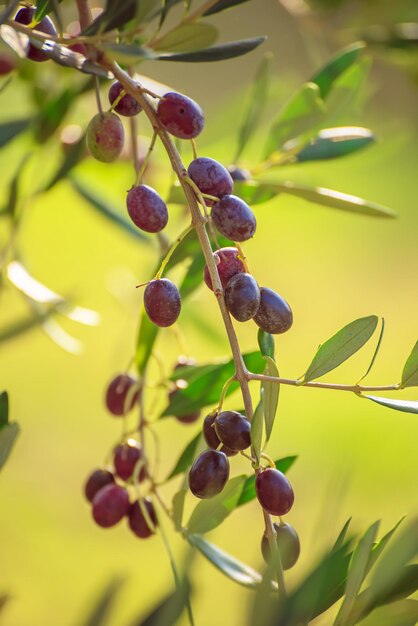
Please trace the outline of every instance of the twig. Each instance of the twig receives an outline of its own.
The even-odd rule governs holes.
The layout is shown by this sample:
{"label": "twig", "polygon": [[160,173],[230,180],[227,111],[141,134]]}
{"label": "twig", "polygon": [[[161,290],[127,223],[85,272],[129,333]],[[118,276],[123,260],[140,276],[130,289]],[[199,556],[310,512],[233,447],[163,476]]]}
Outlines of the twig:
{"label": "twig", "polygon": [[287,385],[302,387],[318,388],[323,389],[329,389],[352,392],[358,394],[365,392],[396,391],[400,389],[400,384],[396,384],[379,386],[364,386],[356,384],[354,385],[350,385],[329,383],[315,382],[311,381],[304,383],[299,379],[290,379],[259,374],[249,373],[247,374],[248,380],[255,380]]}

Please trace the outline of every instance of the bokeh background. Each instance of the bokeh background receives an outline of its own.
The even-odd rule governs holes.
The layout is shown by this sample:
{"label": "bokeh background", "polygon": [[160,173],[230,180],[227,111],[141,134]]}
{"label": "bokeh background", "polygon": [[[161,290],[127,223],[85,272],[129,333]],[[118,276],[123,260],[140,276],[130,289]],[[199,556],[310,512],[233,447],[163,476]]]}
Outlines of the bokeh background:
{"label": "bokeh background", "polygon": [[[10,392],[11,418],[21,425],[21,434],[0,478],[0,590],[12,596],[0,619],[4,626],[72,626],[83,624],[102,588],[116,576],[125,579],[110,623],[118,626],[146,613],[172,586],[172,576],[161,538],[137,541],[123,524],[109,531],[95,527],[81,491],[87,474],[101,462],[120,434],[120,423],[107,415],[102,400],[108,379],[128,366],[135,344],[142,294],[133,287],[149,279],[159,251],[154,241],[138,242],[92,209],[65,180],[48,193],[28,200],[17,241],[19,252],[31,274],[51,288],[100,313],[101,325],[90,329],[60,318],[63,328],[82,342],[83,352],[76,356],[62,350],[38,327],[0,345],[0,387]],[[376,145],[356,155],[339,160],[291,166],[268,174],[271,180],[295,180],[361,196],[393,208],[400,216],[395,220],[379,220],[328,209],[283,195],[256,208],[258,227],[256,238],[244,247],[257,280],[281,293],[292,305],[295,321],[291,332],[276,339],[276,354],[282,376],[300,377],[319,344],[352,319],[374,313],[385,318],[386,330],[380,354],[368,381],[373,385],[398,382],[404,363],[417,338],[418,300],[418,215],[416,203],[417,87],[411,57],[398,50],[392,53],[373,51],[373,69],[365,89],[366,101],[352,112],[351,124],[372,127],[378,138]],[[385,531],[402,516],[416,513],[417,452],[418,427],[416,416],[389,410],[346,393],[282,387],[278,416],[269,450],[272,457],[300,455],[289,475],[297,497],[289,519],[301,536],[302,552],[298,566],[288,575],[290,584],[307,571],[325,546],[330,545],[348,517],[358,531],[379,518]],[[268,40],[261,48],[244,58],[213,64],[144,63],[139,71],[194,97],[206,111],[206,129],[198,143],[199,153],[230,163],[236,147],[237,129],[258,63],[266,50],[274,53],[274,82],[268,107],[271,115],[336,49],[355,40],[364,25],[386,19],[388,3],[365,3],[367,11],[349,2],[336,11],[294,15],[288,9],[300,3],[254,0],[209,20],[220,28],[222,41],[266,33]],[[178,333],[163,331],[156,349],[168,373],[178,354],[187,350],[199,363],[229,355],[216,304],[204,285],[183,307]],[[195,622],[201,626],[245,624],[252,593],[233,584],[198,556],[193,565]],[[25,169],[21,192],[28,194],[53,172],[62,153],[54,138],[36,153],[32,135],[26,132],[0,152],[2,203],[6,202],[8,184],[25,152],[32,155]],[[254,502],[237,511],[208,538],[255,568],[261,567],[259,544],[263,526],[259,507]],[[87,159],[75,170],[76,179],[123,211],[125,191],[132,185],[132,165],[127,161],[105,166]],[[169,418],[155,425],[161,440],[161,476],[165,475],[199,425],[184,426]],[[34,109],[27,82],[17,76],[0,95],[1,122],[23,116]],[[0,322],[2,330],[28,312],[26,302],[3,280],[0,292]],[[374,349],[373,343],[326,378],[333,382],[355,382],[367,367]],[[50,90],[72,80],[71,70],[57,70],[48,63],[32,69],[23,61],[22,72],[36,71]],[[147,178],[163,192],[169,185],[168,161],[158,147]],[[84,127],[95,110],[93,94],[87,94],[65,120]],[[236,327],[244,351],[256,349],[256,326],[250,323]],[[264,126],[243,156],[243,165],[253,163],[264,141],[269,119],[266,113]],[[181,207],[173,207],[167,234],[174,237],[186,222]],[[186,545],[168,529],[175,556],[181,564]],[[249,471],[247,465],[233,459],[233,472]],[[146,119],[139,119],[140,134],[150,137]],[[1,246],[7,243],[7,228],[0,222]],[[395,397],[416,398],[414,388]],[[231,409],[241,402],[237,397],[227,400]],[[177,484],[167,487],[168,498]]]}

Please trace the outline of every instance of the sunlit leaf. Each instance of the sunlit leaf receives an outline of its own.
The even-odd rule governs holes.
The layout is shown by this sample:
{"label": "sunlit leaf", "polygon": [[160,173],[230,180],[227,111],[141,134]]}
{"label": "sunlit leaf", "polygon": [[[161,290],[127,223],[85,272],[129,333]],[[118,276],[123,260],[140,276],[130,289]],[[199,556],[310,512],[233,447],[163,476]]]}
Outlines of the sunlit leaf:
{"label": "sunlit leaf", "polygon": [[15,443],[15,441],[20,431],[20,429],[17,423],[9,423],[0,428],[0,470],[7,460]]}
{"label": "sunlit leaf", "polygon": [[[238,507],[256,498],[255,485],[255,474],[246,479],[243,490],[238,503]],[[285,474],[292,466],[296,460],[298,456],[289,456],[275,461],[275,465],[278,470]]]}
{"label": "sunlit leaf", "polygon": [[317,72],[312,77],[309,81],[316,84],[320,90],[321,97],[325,98],[332,89],[334,81],[352,65],[354,64],[363,52],[365,48],[365,44],[362,42],[357,42],[345,48],[339,52]]}
{"label": "sunlit leaf", "polygon": [[142,240],[150,240],[137,228],[114,207],[108,201],[92,192],[85,184],[76,179],[70,178],[71,182],[76,191],[87,201],[90,206],[100,213],[104,217],[123,229],[127,233],[136,238]]}
{"label": "sunlit leaf", "polygon": [[244,3],[250,0],[220,0],[217,2],[204,13],[204,16],[208,16],[225,10]]}
{"label": "sunlit leaf", "polygon": [[8,393],[6,391],[2,391],[0,394],[0,429],[6,425],[8,423],[9,409]]}
{"label": "sunlit leaf", "polygon": [[367,128],[353,127],[339,127],[335,128],[328,128],[320,131],[316,137],[297,154],[296,159],[299,162],[311,161],[316,160],[332,159],[349,155],[363,149],[370,144],[374,143],[375,139],[373,132]]}
{"label": "sunlit leaf", "polygon": [[414,347],[405,364],[402,374],[401,387],[405,387],[418,386],[418,340]]}
{"label": "sunlit leaf", "polygon": [[76,355],[80,355],[83,351],[83,343],[65,331],[59,323],[54,319],[49,318],[42,323],[42,328],[47,335],[51,338],[54,343],[67,352]]}
{"label": "sunlit leaf", "polygon": [[241,56],[250,52],[259,46],[265,41],[266,37],[256,37],[217,45],[204,49],[191,52],[187,52],[160,54],[157,60],[164,61],[187,62],[211,62],[225,60]]}
{"label": "sunlit leaf", "polygon": [[327,105],[328,117],[331,119],[338,119],[347,114],[355,110],[357,101],[362,93],[371,69],[372,61],[370,57],[364,57],[349,68],[340,76],[336,80],[330,93],[327,99]]}
{"label": "sunlit leaf", "polygon": [[251,444],[254,455],[258,463],[260,462],[261,449],[262,445],[263,429],[264,415],[263,408],[263,404],[261,400],[255,409],[253,417],[251,423],[251,429],[250,433],[251,437]]}
{"label": "sunlit leaf", "polygon": [[140,328],[137,339],[135,362],[139,375],[143,374],[153,349],[154,344],[157,337],[159,328],[151,322],[143,309],[140,318]]}
{"label": "sunlit leaf", "polygon": [[201,433],[199,432],[187,445],[179,457],[173,469],[168,476],[167,479],[168,480],[182,473],[188,469],[192,465],[199,442],[201,438]]}
{"label": "sunlit leaf", "polygon": [[[174,415],[181,416],[186,415],[201,408],[217,403],[224,384],[226,380],[234,375],[235,367],[233,359],[223,363],[194,367],[190,376],[188,377],[186,372],[184,377],[189,383],[185,389],[179,389],[172,397],[169,404],[163,412],[161,417]],[[265,363],[263,358],[258,351],[243,355],[248,370],[259,374],[263,371]],[[228,388],[227,392],[227,396],[236,391],[239,386],[238,382],[234,381]]]}
{"label": "sunlit leaf", "polygon": [[[263,401],[264,413],[266,432],[266,441],[269,441],[271,435],[277,410],[279,397],[280,385],[272,382],[263,381],[261,385]],[[279,377],[279,372],[276,364],[273,358],[266,356],[265,358],[266,362],[266,367],[263,373],[266,375],[274,377]]]}
{"label": "sunlit leaf", "polygon": [[361,622],[361,626],[416,626],[418,619],[418,601],[410,599],[392,603],[392,604],[379,607],[363,620]]}
{"label": "sunlit leaf", "polygon": [[204,538],[197,535],[188,535],[187,539],[191,545],[198,549],[213,565],[229,578],[244,587],[255,588],[261,583],[261,575],[249,566],[236,559],[213,544],[205,540]]}
{"label": "sunlit leaf", "polygon": [[281,149],[287,141],[313,129],[324,118],[325,106],[320,94],[319,87],[313,83],[306,83],[300,87],[296,93],[291,98],[283,107],[274,121],[272,126],[269,131],[266,146],[264,152],[264,158],[268,158],[273,153]]}
{"label": "sunlit leaf", "polygon": [[181,52],[190,52],[211,46],[216,40],[218,36],[218,31],[216,27],[206,23],[182,23],[159,39],[157,43],[153,46],[154,50],[162,51]]}
{"label": "sunlit leaf", "polygon": [[177,532],[181,532],[182,528],[182,522],[184,507],[185,499],[187,494],[187,490],[182,487],[179,491],[174,494],[172,502],[172,509],[173,521],[175,528]]}
{"label": "sunlit leaf", "polygon": [[47,15],[54,10],[54,5],[62,2],[64,0],[37,0],[35,13],[34,17],[34,21],[39,22]]}
{"label": "sunlit leaf", "polygon": [[404,519],[404,517],[402,517],[389,532],[384,535],[381,540],[374,545],[371,553],[367,567],[367,573],[370,571],[380,556],[383,552],[391,538],[397,529]]}
{"label": "sunlit leaf", "polygon": [[361,396],[388,408],[400,411],[409,413],[418,414],[418,401],[402,400],[398,400],[368,395],[363,395]]}
{"label": "sunlit leaf", "polygon": [[374,333],[378,322],[378,317],[374,315],[357,319],[344,327],[329,339],[325,343],[321,345],[316,354],[303,378],[304,383],[324,375],[337,367],[364,346]]}
{"label": "sunlit leaf", "polygon": [[268,89],[271,76],[271,55],[265,55],[260,64],[257,70],[251,92],[250,100],[245,115],[243,123],[240,128],[238,139],[238,145],[233,162],[237,162],[248,142],[254,133],[258,125],[267,102]]}
{"label": "sunlit leaf", "polygon": [[381,328],[376,347],[369,365],[365,373],[359,380],[357,383],[358,384],[369,374],[374,364],[378,354],[382,341],[384,333],[385,325],[384,318],[381,318]]}
{"label": "sunlit leaf", "polygon": [[221,524],[233,511],[237,507],[246,479],[244,475],[231,478],[220,493],[212,498],[200,501],[196,506],[192,513],[187,526],[187,532],[190,534],[203,534],[212,530]]}
{"label": "sunlit leaf", "polygon": [[332,551],[337,551],[343,544],[345,540],[352,518],[350,517],[346,522],[343,527],[339,534],[335,543],[332,549]]}
{"label": "sunlit leaf", "polygon": [[121,63],[127,63],[142,60],[154,60],[158,58],[158,55],[153,52],[153,50],[144,46],[140,46],[136,44],[116,44],[108,43],[103,46],[111,58]]}
{"label": "sunlit leaf", "polygon": [[380,522],[375,522],[366,532],[357,545],[353,552],[345,587],[345,596],[339,612],[335,621],[334,626],[340,626],[346,623],[356,599],[360,591],[362,584],[367,573],[367,568],[373,546]]}

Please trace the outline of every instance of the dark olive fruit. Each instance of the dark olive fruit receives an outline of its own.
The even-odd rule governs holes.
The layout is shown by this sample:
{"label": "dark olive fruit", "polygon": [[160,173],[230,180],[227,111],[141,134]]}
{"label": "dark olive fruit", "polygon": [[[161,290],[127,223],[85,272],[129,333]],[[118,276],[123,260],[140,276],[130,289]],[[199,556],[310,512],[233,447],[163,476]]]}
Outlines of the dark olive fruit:
{"label": "dark olive fruit", "polygon": [[[217,435],[214,427],[214,423],[216,415],[212,414],[208,414],[205,418],[203,425],[203,432],[204,438],[208,446],[212,449],[216,450],[221,443]],[[229,448],[223,444],[220,450],[228,456],[235,456],[238,452]]]}
{"label": "dark olive fruit", "polygon": [[[245,267],[243,262],[239,257],[239,252],[237,248],[233,247],[226,247],[215,251],[214,256],[218,272],[222,286],[225,289],[230,279],[235,275],[242,272],[245,272]],[[204,279],[207,286],[213,290],[212,282],[210,276],[207,266],[204,267]]]}
{"label": "dark olive fruit", "polygon": [[144,293],[144,304],[146,312],[150,320],[155,324],[161,327],[168,327],[175,323],[180,313],[181,307],[181,299],[180,294],[175,284],[169,280],[165,278],[152,280],[147,286]]}
{"label": "dark olive fruit", "polygon": [[203,499],[213,497],[222,491],[229,477],[229,462],[227,457],[223,452],[214,450],[207,450],[198,456],[189,472],[189,485],[190,489],[195,496]]}
{"label": "dark olive fruit", "polygon": [[[32,24],[35,15],[36,9],[35,7],[26,7],[19,9],[13,20],[24,25],[29,25],[39,31],[51,36],[56,37],[57,33],[55,26],[49,16],[46,16],[34,26]],[[32,61],[41,62],[49,60],[49,56],[30,43],[25,56]]]}
{"label": "dark olive fruit", "polygon": [[232,277],[228,283],[225,292],[225,299],[228,310],[239,322],[244,322],[254,317],[258,310],[260,303],[260,290],[256,281],[249,273],[239,273]]}
{"label": "dark olive fruit", "polygon": [[257,497],[261,505],[266,511],[272,515],[279,516],[285,515],[292,507],[294,500],[294,494],[291,484],[283,473],[276,469],[269,468],[257,474],[255,486]]}
{"label": "dark olive fruit", "polygon": [[234,165],[230,165],[227,169],[231,176],[234,182],[235,181],[242,182],[242,181],[246,181],[251,179],[251,175],[249,171],[247,170]]}
{"label": "dark olive fruit", "polygon": [[[276,539],[282,565],[284,570],[287,570],[293,567],[297,561],[300,554],[300,541],[296,531],[289,523],[273,523],[276,533]],[[267,537],[264,533],[261,543],[261,549],[264,560],[268,563],[270,558],[270,545]]]}
{"label": "dark olive fruit", "polygon": [[212,207],[211,214],[212,219],[218,231],[226,237],[235,241],[241,242],[250,239],[254,234],[256,230],[256,219],[254,214],[250,207],[241,199],[233,195],[224,195],[219,201],[214,203]]}
{"label": "dark olive fruit", "polygon": [[159,120],[162,125],[169,133],[178,138],[185,139],[192,139],[199,135],[204,126],[204,117],[203,112],[199,105],[191,99],[181,94],[174,92],[168,92],[158,101],[157,112]]}
{"label": "dark olive fruit", "polygon": [[128,493],[126,489],[115,484],[109,484],[101,489],[94,497],[92,503],[92,514],[95,521],[99,526],[106,528],[116,525],[128,512],[130,506]]}
{"label": "dark olive fruit", "polygon": [[86,142],[91,155],[99,161],[108,163],[117,159],[123,149],[124,141],[124,130],[123,125],[118,116],[112,112],[97,113],[92,119],[87,127]]}
{"label": "dark olive fruit", "polygon": [[115,416],[123,416],[133,408],[138,401],[140,393],[139,389],[135,392],[132,388],[137,384],[137,380],[126,374],[122,374],[115,377],[110,383],[106,392],[105,402],[108,410]]}
{"label": "dark olive fruit", "polygon": [[293,322],[293,316],[292,311],[289,305],[279,294],[268,288],[262,287],[260,290],[260,304],[254,320],[259,327],[266,332],[273,334],[280,334],[289,330]]}
{"label": "dark olive fruit", "polygon": [[[129,526],[136,536],[144,539],[149,537],[156,532],[149,526],[140,506],[138,500],[131,505],[129,510],[128,519]],[[157,528],[158,522],[154,506],[149,498],[144,498],[143,503],[146,508],[149,517],[154,526]]]}
{"label": "dark olive fruit", "polygon": [[168,221],[168,212],[166,204],[157,192],[153,188],[142,184],[131,188],[127,195],[127,207],[129,215],[136,226],[147,232],[153,233],[160,232],[166,225]]}
{"label": "dark olive fruit", "polygon": [[241,451],[249,447],[251,443],[250,435],[251,427],[251,423],[241,413],[234,411],[223,411],[216,416],[214,423],[214,427],[217,435],[220,441],[229,448],[235,451]]}
{"label": "dark olive fruit", "polygon": [[15,69],[17,64],[16,63],[15,59],[10,56],[6,54],[1,53],[0,56],[0,76],[2,76],[6,75],[10,73]]}
{"label": "dark olive fruit", "polygon": [[[133,474],[138,461],[143,458],[143,452],[142,447],[139,442],[138,442],[133,439],[129,439],[124,443],[119,445],[115,448],[113,461],[116,474],[123,480],[128,480]],[[138,477],[140,481],[144,480],[147,476],[147,472],[145,466],[142,466]]]}
{"label": "dark olive fruit", "polygon": [[[135,98],[131,94],[125,93],[114,108],[116,112],[123,116],[129,117],[137,115],[142,109],[142,108]],[[120,95],[123,90],[123,86],[117,81],[111,85],[108,94],[109,101],[112,106],[115,101]]]}
{"label": "dark olive fruit", "polygon": [[[206,157],[200,157],[193,160],[188,167],[188,173],[190,177],[194,182],[202,193],[211,195],[219,198],[227,194],[231,194],[233,190],[233,180],[227,169],[220,163],[213,159]],[[213,201],[206,199],[205,202],[208,205],[212,205]]]}
{"label": "dark olive fruit", "polygon": [[97,493],[105,486],[114,483],[114,478],[113,474],[109,471],[104,469],[97,469],[91,473],[87,480],[85,484],[84,491],[86,499],[91,502],[94,498]]}

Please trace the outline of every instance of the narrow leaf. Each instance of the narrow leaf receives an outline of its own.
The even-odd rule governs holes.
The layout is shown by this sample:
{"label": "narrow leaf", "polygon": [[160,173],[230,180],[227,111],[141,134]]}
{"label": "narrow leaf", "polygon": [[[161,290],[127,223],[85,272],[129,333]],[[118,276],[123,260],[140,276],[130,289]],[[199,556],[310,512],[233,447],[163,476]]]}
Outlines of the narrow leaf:
{"label": "narrow leaf", "polygon": [[248,142],[251,138],[258,125],[267,102],[268,89],[271,76],[271,55],[265,55],[260,64],[257,70],[251,92],[250,102],[247,108],[243,123],[239,131],[237,150],[233,161],[237,162]]}
{"label": "narrow leaf", "polygon": [[80,139],[69,148],[64,157],[62,162],[48,184],[45,187],[44,191],[48,191],[56,184],[67,177],[70,172],[83,158],[86,148],[86,139],[84,134]]}
{"label": "narrow leaf", "polygon": [[94,35],[92,34],[107,32],[114,29],[123,27],[126,23],[134,18],[136,13],[137,0],[106,0],[105,10],[81,33],[84,35]]}
{"label": "narrow leaf", "polygon": [[[195,367],[189,376],[183,376],[189,383],[185,389],[179,389],[172,397],[168,405],[163,412],[161,417],[165,417],[174,415],[183,416],[202,408],[218,402],[225,380],[233,376],[235,371],[234,361],[231,359],[226,362],[218,364],[213,364]],[[244,361],[248,370],[259,374],[263,371],[265,364],[264,360],[258,351],[244,354]],[[239,388],[239,384],[235,381],[229,387],[226,394],[228,396],[234,392]]]}
{"label": "narrow leaf", "polygon": [[190,62],[212,62],[230,59],[249,53],[260,45],[265,41],[266,37],[256,37],[217,45],[204,49],[191,52],[165,54],[161,54],[156,58],[161,61]]}
{"label": "narrow leaf", "polygon": [[143,309],[142,310],[140,321],[140,329],[137,338],[136,352],[135,361],[138,372],[141,376],[145,371],[145,369],[153,349],[153,347],[157,337],[159,328],[151,322]]}
{"label": "narrow leaf", "polygon": [[418,340],[414,347],[405,364],[402,374],[401,386],[402,388],[414,386],[418,386]]}
{"label": "narrow leaf", "polygon": [[15,443],[15,441],[20,431],[20,426],[16,423],[9,423],[0,428],[0,469],[3,467],[8,458]]}
{"label": "narrow leaf", "polygon": [[365,373],[359,380],[357,384],[359,384],[370,372],[374,364],[378,354],[381,344],[383,338],[385,325],[384,318],[381,318],[381,330],[379,336],[373,356],[369,365]]}
{"label": "narrow leaf", "polygon": [[186,579],[180,583],[180,584],[174,592],[168,595],[154,607],[150,613],[144,619],[136,620],[130,626],[173,626],[177,623],[189,601],[190,588]]}
{"label": "narrow leaf", "polygon": [[386,606],[379,607],[363,620],[361,622],[361,626],[415,626],[418,622],[418,601],[410,599],[396,602]]}
{"label": "narrow leaf", "polygon": [[[34,21],[39,22],[47,15],[54,10],[54,0],[37,0],[36,9],[34,17]],[[60,3],[64,0],[55,0],[55,1]]]}
{"label": "narrow leaf", "polygon": [[404,519],[403,516],[390,531],[384,535],[380,541],[374,545],[371,553],[367,567],[367,573],[370,571],[378,559],[385,549],[388,543],[395,532]]}
{"label": "narrow leaf", "polygon": [[344,327],[323,344],[319,348],[312,362],[303,378],[303,382],[307,382],[320,377],[337,367],[363,347],[373,334],[376,328],[378,321],[378,317],[374,315],[357,319]]}
{"label": "narrow leaf", "polygon": [[209,24],[203,23],[183,23],[178,26],[159,39],[153,50],[163,51],[180,52],[192,52],[212,45],[217,40],[218,34],[217,28]]}
{"label": "narrow leaf", "polygon": [[261,352],[264,357],[268,356],[274,359],[274,351],[275,347],[273,335],[265,331],[260,328],[257,335],[258,340],[258,344]]}
{"label": "narrow leaf", "polygon": [[[246,479],[240,498],[238,502],[238,507],[256,498],[255,485],[255,474]],[[276,468],[285,474],[287,473],[297,459],[297,456],[289,456],[276,460],[275,463]]]}
{"label": "narrow leaf", "polygon": [[284,106],[275,120],[269,132],[266,146],[264,152],[264,158],[268,158],[273,153],[281,149],[286,142],[310,130],[314,127],[323,119],[325,111],[325,106],[320,94],[318,86],[313,83],[305,83],[299,89]]}
{"label": "narrow leaf", "polygon": [[40,325],[44,324],[47,319],[52,315],[57,312],[56,306],[53,306],[48,309],[33,315],[29,317],[25,317],[14,322],[10,325],[0,329],[0,343],[8,341],[17,337],[35,328]]}
{"label": "narrow leaf", "polygon": [[204,538],[197,535],[188,535],[187,539],[191,545],[198,549],[213,565],[229,578],[244,587],[255,588],[260,584],[262,579],[260,574],[247,565],[239,561],[213,544],[205,540]]}
{"label": "narrow leaf", "polygon": [[340,119],[348,114],[352,115],[352,111],[359,107],[361,96],[369,74],[371,69],[372,61],[371,57],[364,57],[358,61],[345,71],[335,82],[332,90],[327,98],[327,105],[328,117],[331,119]]}
{"label": "narrow leaf", "polygon": [[7,425],[8,421],[9,411],[9,404],[8,395],[7,391],[2,391],[0,394],[0,429],[6,425]]}
{"label": "narrow leaf", "polygon": [[97,211],[103,216],[121,228],[130,235],[141,240],[147,240],[148,238],[143,235],[138,228],[137,228],[129,221],[114,207],[106,200],[98,196],[79,181],[71,177],[71,182],[76,191]]}
{"label": "narrow leaf", "polygon": [[109,617],[117,596],[119,593],[124,580],[120,578],[115,578],[108,583],[100,594],[96,602],[94,602],[92,607],[82,626],[104,626],[108,623]]}
{"label": "narrow leaf", "polygon": [[249,0],[220,0],[216,3],[205,12],[204,15],[205,16],[213,15],[214,14],[244,3]]}
{"label": "narrow leaf", "polygon": [[350,517],[346,522],[343,527],[332,549],[332,551],[337,551],[343,544],[345,540],[352,518]]}
{"label": "narrow leaf", "polygon": [[173,521],[175,528],[177,532],[182,532],[182,523],[184,507],[185,500],[187,493],[187,491],[183,486],[179,491],[174,494],[172,502],[172,509]]}
{"label": "narrow leaf", "polygon": [[387,398],[383,398],[375,396],[365,395],[361,396],[388,408],[400,411],[414,414],[418,414],[418,401],[402,400],[396,400]]}
{"label": "narrow leaf", "polygon": [[[263,381],[261,384],[262,395],[263,399],[264,414],[266,433],[266,442],[270,439],[278,406],[280,385],[272,382]],[[265,357],[266,363],[266,367],[263,374],[274,377],[279,377],[279,372],[276,364],[273,358],[267,356]]]}
{"label": "narrow leaf", "polygon": [[238,476],[229,480],[222,492],[210,499],[199,502],[192,513],[187,526],[187,532],[191,534],[203,534],[212,530],[221,524],[233,511],[236,507],[240,498],[246,480],[246,476]]}
{"label": "narrow leaf", "polygon": [[0,149],[6,145],[16,137],[27,129],[32,120],[31,118],[26,118],[19,120],[13,120],[6,122],[0,124]]}
{"label": "narrow leaf", "polygon": [[373,132],[367,128],[351,127],[339,127],[321,130],[316,137],[297,154],[296,161],[303,162],[317,160],[332,159],[346,156],[358,152],[376,141]]}
{"label": "narrow leaf", "polygon": [[349,569],[345,590],[345,596],[339,612],[336,619],[334,626],[340,626],[346,623],[356,599],[360,591],[362,584],[367,573],[367,569],[373,545],[379,526],[380,522],[375,522],[366,532],[357,545],[353,553]]}
{"label": "narrow leaf", "polygon": [[188,469],[192,465],[199,442],[201,438],[201,433],[199,432],[187,445],[181,454],[173,469],[167,478],[169,480],[177,475],[182,473]]}
{"label": "narrow leaf", "polygon": [[149,48],[135,44],[110,44],[104,44],[103,47],[107,52],[111,58],[121,63],[130,63],[145,60],[154,60],[159,57]]}
{"label": "narrow leaf", "polygon": [[251,430],[250,432],[252,449],[255,457],[258,463],[260,462],[261,449],[262,445],[263,429],[264,416],[263,407],[263,403],[264,402],[260,401],[257,406],[254,412],[253,418],[251,422]]}
{"label": "narrow leaf", "polygon": [[365,49],[365,44],[362,42],[357,42],[340,51],[333,59],[327,63],[317,72],[312,76],[311,81],[319,87],[321,96],[324,99],[332,89],[334,81],[354,63],[355,63]]}

